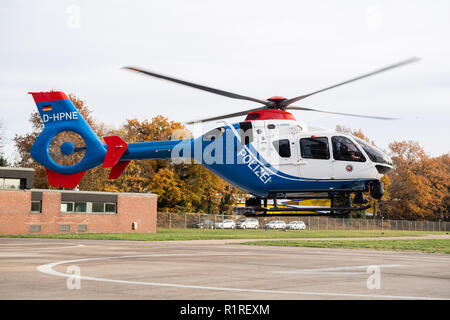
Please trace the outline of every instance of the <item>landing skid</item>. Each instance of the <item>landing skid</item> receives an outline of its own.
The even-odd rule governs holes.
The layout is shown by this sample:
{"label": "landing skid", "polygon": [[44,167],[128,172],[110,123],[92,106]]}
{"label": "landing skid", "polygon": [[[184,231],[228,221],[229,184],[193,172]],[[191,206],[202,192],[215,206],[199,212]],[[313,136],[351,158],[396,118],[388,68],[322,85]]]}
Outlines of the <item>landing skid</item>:
{"label": "landing skid", "polygon": [[[246,201],[245,216],[253,217],[260,216],[342,216],[354,211],[360,211],[368,209],[372,206],[366,202],[357,202],[358,206],[352,206],[351,193],[360,194],[362,200],[362,190],[334,190],[330,191],[316,190],[309,190],[290,194],[279,192],[270,194],[268,198],[251,198]],[[292,202],[306,200],[314,200],[316,199],[330,199],[330,206],[306,206],[294,205]],[[273,200],[273,207],[269,208],[267,204],[269,199]],[[278,200],[289,200],[282,203],[278,204]],[[355,196],[355,203],[357,198]]]}
{"label": "landing skid", "polygon": [[[272,216],[276,215],[279,216],[334,216],[345,215],[349,213],[349,211],[357,211],[369,209],[372,205],[365,205],[367,206],[355,207],[312,207],[290,208],[267,208],[263,207],[255,208],[247,208],[250,210],[246,212],[245,211],[244,215],[249,217]],[[274,214],[266,212],[277,212]]]}

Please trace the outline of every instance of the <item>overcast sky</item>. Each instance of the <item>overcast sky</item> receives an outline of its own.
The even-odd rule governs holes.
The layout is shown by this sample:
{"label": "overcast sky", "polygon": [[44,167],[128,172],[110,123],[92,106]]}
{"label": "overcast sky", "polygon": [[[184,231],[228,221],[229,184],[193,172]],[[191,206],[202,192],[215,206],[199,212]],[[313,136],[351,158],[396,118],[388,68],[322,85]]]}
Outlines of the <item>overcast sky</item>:
{"label": "overcast sky", "polygon": [[117,128],[128,118],[149,119],[159,114],[176,121],[185,121],[258,107],[255,103],[230,99],[119,69],[123,66],[133,65],[199,83],[261,99],[277,95],[294,97],[414,56],[421,57],[422,61],[310,97],[295,105],[340,112],[355,113],[402,118],[397,121],[382,121],[298,111],[293,111],[296,118],[307,123],[333,128],[338,124],[361,130],[383,149],[393,140],[417,140],[432,157],[449,152],[450,125],[450,1],[275,1],[271,0],[245,1],[240,0],[214,1],[199,0],[185,1],[17,1],[1,0],[0,5],[0,118],[6,143],[4,151],[9,159],[14,159],[13,137],[31,130],[28,119],[35,106],[29,91],[59,90],[76,95],[86,101],[96,119]]}

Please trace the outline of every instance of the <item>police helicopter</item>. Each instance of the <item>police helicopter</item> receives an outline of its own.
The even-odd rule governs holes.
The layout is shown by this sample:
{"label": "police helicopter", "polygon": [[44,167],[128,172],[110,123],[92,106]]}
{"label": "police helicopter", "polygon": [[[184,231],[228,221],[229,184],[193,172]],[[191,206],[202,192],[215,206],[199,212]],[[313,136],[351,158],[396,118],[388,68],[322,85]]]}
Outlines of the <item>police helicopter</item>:
{"label": "police helicopter", "polygon": [[[193,83],[135,67],[125,67],[125,69],[231,98],[259,103],[262,107],[189,122],[191,124],[203,121],[220,121],[220,126],[195,138],[178,139],[174,136],[172,140],[131,143],[127,143],[119,136],[103,137],[104,143],[93,131],[64,92],[57,91],[43,92],[31,92],[45,128],[30,149],[31,157],[46,168],[49,183],[56,187],[75,188],[86,171],[101,164],[105,168],[111,168],[109,179],[117,179],[132,160],[157,159],[171,159],[176,163],[193,159],[228,182],[253,196],[246,201],[247,215],[263,215],[268,213],[268,200],[272,200],[275,208],[270,208],[270,212],[293,215],[309,212],[316,214],[342,214],[357,210],[363,210],[370,207],[364,193],[369,193],[374,199],[381,199],[384,193],[383,183],[379,180],[393,167],[391,159],[379,149],[353,136],[299,122],[289,110],[313,111],[348,116],[387,120],[394,120],[394,118],[327,111],[292,105],[297,102],[316,94],[417,61],[416,57],[400,62],[325,88],[289,99],[279,96],[274,96],[265,100],[250,97]],[[292,205],[293,201],[301,201],[307,199],[330,199],[330,206],[306,206]],[[246,115],[245,121],[230,123],[224,119]]]}

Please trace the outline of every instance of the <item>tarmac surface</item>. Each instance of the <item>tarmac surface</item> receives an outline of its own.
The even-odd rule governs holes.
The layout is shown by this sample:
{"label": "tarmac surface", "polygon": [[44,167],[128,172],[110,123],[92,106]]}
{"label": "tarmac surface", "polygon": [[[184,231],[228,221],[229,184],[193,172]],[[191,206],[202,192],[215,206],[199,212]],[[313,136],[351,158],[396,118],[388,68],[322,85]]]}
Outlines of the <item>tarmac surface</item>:
{"label": "tarmac surface", "polygon": [[181,299],[186,300],[295,299],[450,299],[450,255],[366,250],[255,246],[239,245],[236,240],[172,241],[154,242],[103,240],[28,239],[0,238],[0,299],[155,299],[162,300]]}

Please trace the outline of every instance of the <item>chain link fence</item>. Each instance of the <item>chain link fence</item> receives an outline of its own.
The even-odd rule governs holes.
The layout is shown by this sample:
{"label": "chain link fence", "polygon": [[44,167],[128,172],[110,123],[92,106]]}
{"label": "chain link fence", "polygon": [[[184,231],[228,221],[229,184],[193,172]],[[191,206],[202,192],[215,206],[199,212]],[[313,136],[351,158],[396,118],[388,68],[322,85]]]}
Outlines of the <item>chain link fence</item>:
{"label": "chain link fence", "polygon": [[[368,219],[323,217],[316,216],[292,217],[275,216],[271,217],[256,217],[259,223],[259,228],[264,228],[264,225],[273,220],[283,220],[286,224],[292,221],[304,221],[308,230],[394,230],[417,231],[440,231],[447,232],[450,228],[450,222],[442,221],[419,221],[397,220],[366,218]],[[166,228],[203,228],[214,229],[216,225],[224,220],[232,220],[236,223],[239,220],[246,217],[238,215],[226,215],[191,213],[178,213],[158,212],[157,217],[157,227]]]}

